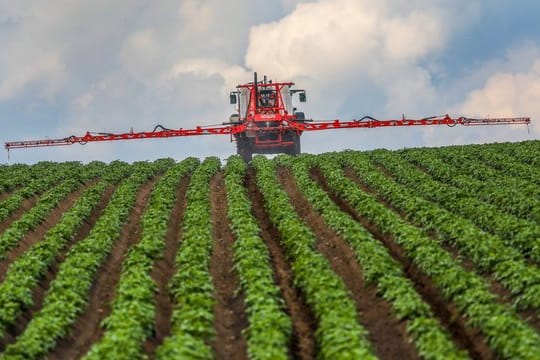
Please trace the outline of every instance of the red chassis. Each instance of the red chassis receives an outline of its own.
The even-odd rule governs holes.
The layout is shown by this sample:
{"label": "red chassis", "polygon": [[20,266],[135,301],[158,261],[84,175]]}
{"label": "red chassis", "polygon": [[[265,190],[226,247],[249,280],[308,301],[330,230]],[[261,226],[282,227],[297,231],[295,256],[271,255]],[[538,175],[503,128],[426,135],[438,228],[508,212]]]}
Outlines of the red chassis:
{"label": "red chassis", "polygon": [[403,118],[394,120],[380,120],[367,116],[362,118],[345,121],[337,120],[317,120],[305,119],[304,113],[296,111],[292,104],[292,96],[299,92],[300,102],[306,102],[306,95],[304,90],[292,89],[294,82],[275,82],[264,80],[259,82],[255,73],[253,82],[237,86],[237,90],[230,93],[231,103],[237,105],[235,114],[231,115],[228,122],[218,126],[197,126],[192,129],[171,129],[158,125],[150,132],[102,133],[87,132],[82,136],[69,136],[65,138],[6,142],[5,149],[57,146],[93,142],[161,138],[204,135],[230,135],[232,141],[236,141],[238,154],[248,161],[254,153],[283,153],[296,154],[300,153],[300,136],[305,131],[312,131],[340,129],[414,126],[445,125],[452,127],[458,125],[469,126],[492,125],[527,124],[531,121],[529,117],[495,118],[486,118],[482,119],[463,117],[453,118],[447,115],[416,119]]}

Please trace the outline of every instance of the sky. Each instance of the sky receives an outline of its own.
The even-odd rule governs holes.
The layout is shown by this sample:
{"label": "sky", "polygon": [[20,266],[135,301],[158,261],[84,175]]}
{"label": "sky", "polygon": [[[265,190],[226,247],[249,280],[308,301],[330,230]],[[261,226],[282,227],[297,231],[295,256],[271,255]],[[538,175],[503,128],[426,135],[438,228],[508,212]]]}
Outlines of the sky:
{"label": "sky", "polygon": [[[295,104],[308,118],[346,120],[369,115],[380,119],[419,118],[435,115],[482,117],[530,116],[532,126],[438,127],[339,130],[305,133],[302,137],[302,151],[313,153],[351,149],[399,148],[528,140],[540,138],[540,2],[525,0],[428,0],[324,0],[312,1],[290,0],[175,0],[74,1],[70,0],[0,0],[0,142],[82,135],[87,131],[116,133],[131,131],[151,131],[157,123],[169,128],[191,128],[197,125],[222,124],[234,110],[227,95],[236,85],[252,81],[253,70],[276,81],[292,81],[307,92],[308,103]],[[59,161],[121,160],[130,162],[168,157],[180,160],[188,156],[204,157],[214,155],[224,159],[237,151],[228,136],[198,136],[168,139],[120,141],[48,148],[17,149],[0,156],[0,163],[33,163],[44,160]]]}

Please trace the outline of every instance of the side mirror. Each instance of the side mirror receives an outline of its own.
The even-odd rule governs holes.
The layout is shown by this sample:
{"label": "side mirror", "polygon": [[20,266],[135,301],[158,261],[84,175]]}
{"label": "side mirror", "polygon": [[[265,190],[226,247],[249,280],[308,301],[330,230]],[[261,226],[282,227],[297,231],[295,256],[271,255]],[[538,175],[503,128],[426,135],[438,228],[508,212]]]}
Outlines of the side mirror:
{"label": "side mirror", "polygon": [[230,104],[236,104],[237,102],[237,97],[235,93],[230,93]]}
{"label": "side mirror", "polygon": [[306,94],[305,92],[301,92],[300,94],[299,92],[299,101],[302,102],[306,102]]}

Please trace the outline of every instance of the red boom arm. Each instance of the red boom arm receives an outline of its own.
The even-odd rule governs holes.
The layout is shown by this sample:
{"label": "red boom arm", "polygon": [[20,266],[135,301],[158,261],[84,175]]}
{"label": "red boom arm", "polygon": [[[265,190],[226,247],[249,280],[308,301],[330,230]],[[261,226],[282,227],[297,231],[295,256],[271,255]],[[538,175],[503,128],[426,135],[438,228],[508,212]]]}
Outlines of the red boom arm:
{"label": "red boom arm", "polygon": [[[343,121],[338,120],[304,121],[287,120],[276,129],[293,129],[301,132],[309,131],[355,128],[366,128],[406,126],[448,125],[452,127],[456,125],[472,126],[487,125],[529,124],[531,120],[527,117],[505,118],[489,118],[479,119],[463,117],[453,118],[447,115],[418,119],[408,119],[404,118],[397,120],[378,120],[367,116],[359,120]],[[6,142],[4,147],[8,150],[16,148],[45,147],[50,146],[71,145],[76,143],[83,144],[91,142],[125,140],[155,138],[163,138],[202,135],[232,135],[244,132],[248,129],[247,123],[236,125],[228,125],[213,127],[204,127],[198,126],[193,129],[167,129],[158,125],[150,132],[106,133],[92,133],[88,132],[82,136],[70,136],[65,138],[55,139],[33,140]]]}

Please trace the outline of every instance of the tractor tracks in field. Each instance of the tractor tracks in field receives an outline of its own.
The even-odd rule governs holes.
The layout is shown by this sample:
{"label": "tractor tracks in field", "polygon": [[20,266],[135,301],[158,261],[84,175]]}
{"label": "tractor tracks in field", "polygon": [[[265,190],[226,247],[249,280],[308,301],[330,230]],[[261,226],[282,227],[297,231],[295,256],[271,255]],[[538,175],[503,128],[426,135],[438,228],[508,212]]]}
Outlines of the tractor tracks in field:
{"label": "tractor tracks in field", "polygon": [[317,348],[314,336],[316,329],[316,321],[312,312],[306,302],[304,296],[299,289],[293,285],[293,278],[292,271],[280,243],[280,235],[276,227],[273,226],[266,211],[265,206],[264,199],[256,184],[254,170],[250,169],[246,177],[245,186],[252,204],[252,213],[258,223],[261,232],[261,236],[269,251],[275,280],[276,283],[279,287],[286,304],[286,310],[291,319],[293,331],[290,351],[293,358],[300,359],[314,359],[316,356]]}
{"label": "tractor tracks in field", "polygon": [[329,262],[333,271],[343,280],[351,296],[355,302],[358,314],[358,321],[365,327],[369,334],[369,340],[374,346],[376,356],[381,359],[420,359],[413,345],[409,342],[405,322],[398,320],[392,313],[391,305],[386,301],[377,295],[377,290],[375,286],[368,286],[364,281],[363,270],[357,261],[353,251],[346,242],[325,224],[323,219],[314,209],[302,194],[289,170],[281,167],[279,173],[279,179],[297,213],[312,230],[317,238],[317,250],[322,253]]}
{"label": "tractor tracks in field", "polygon": [[155,176],[144,184],[138,191],[135,203],[132,208],[127,222],[123,225],[119,239],[115,243],[111,252],[100,268],[88,296],[88,303],[83,313],[79,315],[76,321],[72,326],[68,335],[58,340],[55,347],[48,355],[48,359],[66,359],[78,358],[87,353],[93,343],[97,342],[104,333],[100,323],[107,317],[111,310],[112,302],[116,295],[117,287],[121,274],[122,264],[130,248],[140,240],[141,231],[140,222],[145,211],[153,188],[160,176]]}
{"label": "tractor tracks in field", "polygon": [[223,173],[219,172],[212,179],[210,183],[211,191],[212,221],[214,244],[210,261],[210,271],[213,283],[216,302],[214,309],[214,324],[216,335],[212,345],[214,356],[218,359],[247,359],[247,344],[242,332],[248,325],[247,315],[245,311],[244,298],[243,294],[239,292],[239,280],[234,270],[233,249],[235,238],[230,228],[227,213],[227,204]]}
{"label": "tractor tracks in field", "polygon": [[[433,313],[452,336],[453,340],[458,347],[467,350],[472,359],[494,359],[494,354],[488,346],[485,337],[479,330],[472,328],[467,324],[467,320],[463,317],[453,303],[445,300],[438,287],[408,257],[404,249],[397,243],[393,237],[382,233],[378,227],[365,218],[344,200],[339,197],[329,188],[323,175],[318,169],[314,168],[310,172],[312,177],[329,195],[334,202],[339,206],[341,210],[347,213],[357,221],[372,234],[374,238],[381,242],[388,250],[391,256],[402,265],[405,274],[413,283],[416,290],[430,307]],[[345,174],[358,185],[362,191],[373,194],[371,190],[365,186],[351,170],[346,169]],[[379,199],[384,206],[393,209],[389,204]]]}
{"label": "tractor tracks in field", "polygon": [[40,280],[37,286],[33,289],[32,293],[33,305],[26,309],[22,313],[15,322],[8,330],[5,337],[2,341],[2,346],[6,345],[15,341],[16,337],[22,333],[35,314],[42,308],[43,301],[52,281],[54,280],[61,264],[64,260],[71,247],[80,241],[87,237],[109,202],[117,185],[111,185],[104,193],[99,203],[93,210],[88,218],[84,220],[82,226],[78,229],[76,234],[57,255],[53,263],[47,272]]}

